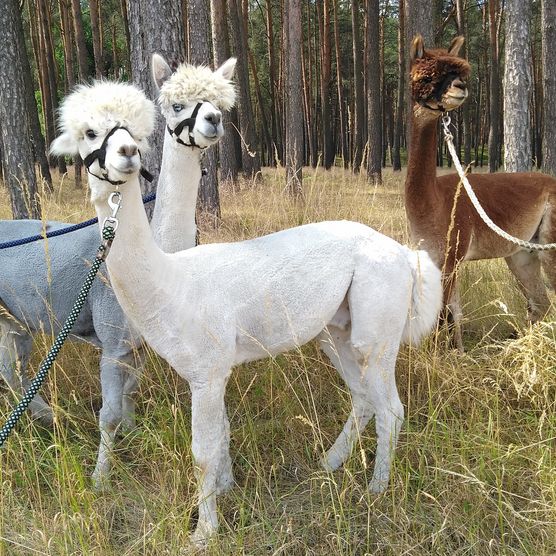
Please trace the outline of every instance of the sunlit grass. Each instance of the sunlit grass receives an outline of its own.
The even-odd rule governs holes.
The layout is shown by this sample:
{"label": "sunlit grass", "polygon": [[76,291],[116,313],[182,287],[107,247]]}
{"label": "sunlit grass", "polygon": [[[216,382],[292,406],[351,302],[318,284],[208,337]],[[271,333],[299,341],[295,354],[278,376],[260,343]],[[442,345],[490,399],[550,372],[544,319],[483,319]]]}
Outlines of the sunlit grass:
{"label": "sunlit grass", "polygon": [[[430,337],[419,350],[403,348],[397,368],[398,387],[407,412],[388,491],[375,499],[365,489],[373,468],[374,430],[369,426],[345,468],[329,476],[319,468],[318,459],[340,431],[349,410],[349,393],[324,356],[311,344],[296,352],[238,367],[230,380],[227,397],[232,433],[232,453],[237,486],[218,501],[222,528],[206,554],[357,555],[554,554],[556,550],[556,323],[548,321],[529,328],[525,322],[525,305],[512,278],[501,260],[467,264],[462,270],[465,356],[448,349],[443,333]],[[102,496],[91,490],[90,475],[94,466],[98,437],[96,417],[100,404],[97,352],[89,346],[72,342],[66,345],[44,391],[57,411],[54,431],[45,430],[25,418],[0,454],[0,555],[178,555],[195,521],[194,478],[190,449],[189,395],[187,385],[162,361],[150,352],[138,399],[138,428],[118,443],[111,490]],[[282,171],[267,170],[259,183],[243,183],[240,192],[221,191],[222,221],[218,229],[202,226],[201,242],[241,240],[302,223],[330,219],[350,219],[364,222],[401,241],[408,242],[401,176],[386,171],[384,188],[369,189],[364,177],[338,170],[304,170],[305,202],[295,203],[286,196]],[[94,215],[83,191],[76,191],[67,179],[43,204],[47,218],[76,222]],[[33,373],[48,348],[49,338],[38,338],[32,364]],[[6,192],[0,187],[0,217],[11,217]],[[5,421],[12,398],[4,388],[0,414]]]}

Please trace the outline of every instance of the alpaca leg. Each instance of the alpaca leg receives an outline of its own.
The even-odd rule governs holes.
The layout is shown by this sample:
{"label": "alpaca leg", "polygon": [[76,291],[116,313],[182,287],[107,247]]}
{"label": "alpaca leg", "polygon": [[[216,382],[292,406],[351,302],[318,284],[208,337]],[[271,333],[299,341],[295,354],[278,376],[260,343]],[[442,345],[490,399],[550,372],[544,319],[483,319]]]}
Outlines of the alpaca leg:
{"label": "alpaca leg", "polygon": [[218,473],[222,464],[224,454],[227,449],[226,443],[227,439],[225,423],[225,406],[224,402],[225,380],[214,378],[207,383],[201,384],[191,384],[192,398],[192,451],[197,474],[198,486],[199,516],[198,523],[191,540],[196,544],[204,544],[217,530],[218,524],[216,501]]}
{"label": "alpaca leg", "polygon": [[508,266],[511,271],[518,280],[518,284],[527,301],[528,319],[533,323],[543,318],[550,306],[550,302],[542,279],[541,270],[541,261],[537,252],[531,252],[522,250],[505,259]]}
{"label": "alpaca leg", "polygon": [[368,486],[369,490],[374,493],[384,492],[388,485],[392,460],[396,447],[399,434],[404,417],[404,409],[399,397],[395,381],[395,362],[398,349],[397,346],[379,357],[378,365],[368,369],[370,387],[369,392],[370,399],[375,409],[375,422],[377,437],[377,448],[373,476]]}
{"label": "alpaca leg", "polygon": [[373,409],[367,397],[366,387],[362,384],[360,370],[349,343],[349,336],[350,332],[331,327],[330,326],[328,332],[323,332],[319,337],[320,346],[345,382],[350,390],[352,401],[352,410],[340,434],[321,462],[324,469],[328,471],[334,471],[344,463],[351,453],[357,439],[366,426],[373,415]]}
{"label": "alpaca leg", "polygon": [[462,329],[463,312],[461,308],[457,278],[457,268],[449,270],[447,269],[445,272],[443,287],[445,312],[444,317],[448,325],[448,329],[450,334],[452,346],[462,353],[464,352]]}
{"label": "alpaca leg", "polygon": [[124,378],[124,364],[118,356],[107,347],[103,348],[100,364],[100,373],[102,396],[102,406],[99,417],[100,441],[96,466],[92,476],[93,484],[97,490],[101,490],[108,485],[116,433],[121,424],[122,416],[122,397]]}
{"label": "alpaca leg", "polygon": [[225,445],[222,452],[217,475],[216,492],[217,496],[223,494],[231,489],[235,483],[232,467],[232,462],[229,450],[230,442],[230,426],[226,408],[224,406],[224,415],[223,424],[225,436],[224,441]]}
{"label": "alpaca leg", "polygon": [[351,330],[350,341],[355,358],[358,364],[361,399],[365,400],[367,407],[372,407],[374,411],[377,436],[377,446],[374,470],[369,489],[376,493],[384,491],[388,484],[391,464],[404,416],[404,410],[398,394],[395,378],[395,364],[404,328],[408,317],[410,294],[413,287],[413,281],[408,268],[407,274],[403,272],[406,261],[392,260],[389,264],[385,262],[378,273],[371,266],[371,272],[366,266],[356,270],[348,296],[351,318]]}
{"label": "alpaca leg", "polygon": [[[16,323],[6,318],[0,318],[0,373],[13,392],[22,393],[28,389],[30,382],[26,374],[27,367],[32,348],[32,337]],[[52,409],[38,393],[31,402],[29,406],[32,416],[46,426],[52,426],[54,418]],[[19,365],[19,373],[16,371]]]}
{"label": "alpaca leg", "polygon": [[[539,241],[544,244],[556,242],[556,195],[551,196],[551,208],[549,212],[544,218],[539,230]],[[556,291],[556,250],[552,250],[548,251],[540,252],[540,258],[543,269],[550,283],[552,289]]]}
{"label": "alpaca leg", "polygon": [[135,429],[136,425],[136,403],[135,399],[139,388],[139,381],[143,373],[145,358],[145,353],[143,348],[139,346],[130,353],[129,364],[125,368],[123,374],[122,411],[122,417],[121,432],[128,433]]}

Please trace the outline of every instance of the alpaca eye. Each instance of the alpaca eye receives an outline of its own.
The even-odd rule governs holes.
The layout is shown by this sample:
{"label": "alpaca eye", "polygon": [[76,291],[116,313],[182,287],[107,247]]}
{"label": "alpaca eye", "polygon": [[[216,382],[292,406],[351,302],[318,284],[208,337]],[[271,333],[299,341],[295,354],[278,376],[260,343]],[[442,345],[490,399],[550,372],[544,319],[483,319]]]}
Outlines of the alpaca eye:
{"label": "alpaca eye", "polygon": [[173,104],[173,108],[176,113],[178,113],[183,110],[184,106],[183,104]]}
{"label": "alpaca eye", "polygon": [[88,138],[92,139],[96,138],[97,135],[95,131],[91,129],[90,129],[85,132],[87,133],[85,133]]}

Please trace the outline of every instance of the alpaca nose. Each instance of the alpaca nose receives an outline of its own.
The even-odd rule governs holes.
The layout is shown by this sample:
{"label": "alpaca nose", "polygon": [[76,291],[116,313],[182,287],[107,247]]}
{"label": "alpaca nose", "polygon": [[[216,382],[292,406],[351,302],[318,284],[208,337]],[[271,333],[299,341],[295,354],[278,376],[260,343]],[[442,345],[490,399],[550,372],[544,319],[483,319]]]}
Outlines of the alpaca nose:
{"label": "alpaca nose", "polygon": [[210,112],[205,115],[205,119],[209,122],[216,126],[220,123],[221,119],[221,113],[219,112]]}
{"label": "alpaca nose", "polygon": [[123,145],[119,148],[118,152],[119,154],[124,156],[131,157],[137,154],[138,150],[138,149],[137,145],[133,144],[129,144],[131,145]]}

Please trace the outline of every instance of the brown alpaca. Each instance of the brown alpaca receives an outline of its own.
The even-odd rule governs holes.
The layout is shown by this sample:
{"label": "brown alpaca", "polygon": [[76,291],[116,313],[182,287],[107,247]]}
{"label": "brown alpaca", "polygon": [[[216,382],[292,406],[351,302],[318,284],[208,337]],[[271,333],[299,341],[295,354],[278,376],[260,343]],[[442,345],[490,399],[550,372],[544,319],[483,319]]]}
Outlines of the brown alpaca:
{"label": "brown alpaca", "polygon": [[[464,41],[463,37],[456,37],[448,49],[425,49],[422,37],[418,34],[413,41],[411,51],[410,82],[412,97],[415,103],[412,116],[411,144],[405,190],[405,204],[413,240],[421,242],[438,266],[444,269],[444,300],[454,324],[454,339],[458,348],[462,351],[461,320],[462,316],[457,289],[457,267],[463,261],[504,257],[527,299],[529,319],[533,322],[541,319],[549,309],[550,303],[541,274],[541,264],[553,288],[556,288],[556,251],[531,252],[504,240],[486,226],[472,205],[463,189],[456,202],[453,226],[448,240],[448,233],[459,176],[453,174],[436,177],[436,157],[438,120],[444,112],[458,108],[467,98],[466,80],[470,72],[470,65],[457,55]],[[521,239],[543,243],[556,242],[556,179],[539,173],[498,173],[494,174],[470,174],[468,178],[486,212],[500,228]]]}

